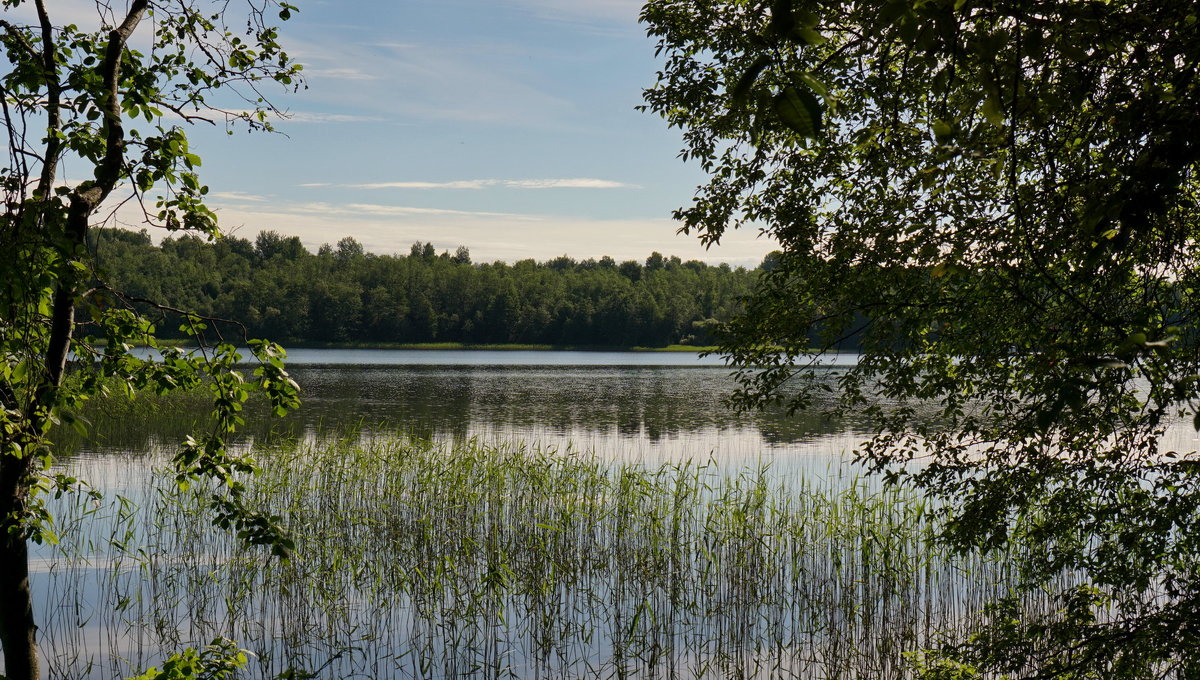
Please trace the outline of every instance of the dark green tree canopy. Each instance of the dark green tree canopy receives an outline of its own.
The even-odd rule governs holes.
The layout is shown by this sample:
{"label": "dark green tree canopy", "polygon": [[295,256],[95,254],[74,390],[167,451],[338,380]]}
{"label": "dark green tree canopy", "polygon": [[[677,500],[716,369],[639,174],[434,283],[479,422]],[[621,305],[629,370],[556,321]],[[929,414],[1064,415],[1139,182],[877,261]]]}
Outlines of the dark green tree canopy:
{"label": "dark green tree canopy", "polygon": [[807,355],[853,338],[864,348],[858,366],[841,377],[841,405],[873,415],[879,432],[858,453],[873,466],[946,498],[946,539],[965,549],[1019,545],[1027,587],[1036,588],[1066,572],[1082,574],[1084,586],[1057,594],[1058,610],[1033,614],[997,604],[996,626],[952,651],[985,671],[1033,677],[1190,677],[1200,665],[1200,494],[1195,453],[1161,451],[1163,431],[1197,406],[1198,170],[1200,166],[1200,23],[1190,0],[1053,2],[744,0],[650,0],[641,14],[666,63],[645,107],[684,131],[684,155],[710,174],[691,205],[677,212],[685,230],[716,243],[727,228],[765,229],[782,245],[726,351],[743,365],[764,367],[742,372],[744,404],[783,399],[800,409],[809,403]]}
{"label": "dark green tree canopy", "polygon": [[[468,248],[460,245],[454,255],[425,258],[423,244],[406,257],[368,253],[351,237],[311,254],[294,238],[263,231],[256,248],[250,241],[229,235],[209,244],[192,235],[165,238],[157,248],[148,237],[118,229],[98,229],[91,232],[90,245],[103,265],[110,285],[134,297],[151,300],[206,316],[239,321],[251,334],[290,344],[356,343],[382,345],[407,343],[532,344],[579,346],[663,346],[673,344],[711,344],[712,332],[736,313],[758,274],[752,270],[712,267],[697,260],[684,265],[675,257],[663,258],[664,268],[633,280],[619,272],[612,258],[577,262],[566,256],[514,267],[501,262],[472,264]],[[133,306],[150,319],[163,319],[162,311],[143,302]],[[165,338],[189,337],[186,331],[167,326],[158,330]],[[296,244],[294,254],[282,254],[266,243]],[[712,321],[697,332],[696,322]]]}

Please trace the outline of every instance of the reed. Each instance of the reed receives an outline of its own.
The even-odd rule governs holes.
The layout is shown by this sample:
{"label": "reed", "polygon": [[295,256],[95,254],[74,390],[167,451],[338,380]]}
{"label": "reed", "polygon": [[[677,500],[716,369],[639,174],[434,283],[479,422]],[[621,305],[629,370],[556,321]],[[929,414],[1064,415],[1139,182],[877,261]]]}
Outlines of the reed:
{"label": "reed", "polygon": [[570,449],[558,451],[472,440],[443,444],[390,434],[312,439],[258,448],[266,472],[248,483],[258,504],[285,518],[297,539],[296,557],[284,563],[273,559],[208,524],[204,489],[177,490],[168,474],[149,474],[130,500],[109,499],[98,505],[82,496],[58,509],[63,538],[44,573],[51,614],[42,629],[52,678],[120,677],[157,662],[162,651],[204,644],[219,635],[240,641],[251,653],[251,676],[411,678],[543,678],[903,678],[903,654],[961,634],[1012,578],[1003,556],[962,558],[945,553],[932,539],[937,530],[925,501],[895,488],[873,489],[852,476],[784,479],[765,467],[727,468],[716,462],[645,464],[608,462]]}

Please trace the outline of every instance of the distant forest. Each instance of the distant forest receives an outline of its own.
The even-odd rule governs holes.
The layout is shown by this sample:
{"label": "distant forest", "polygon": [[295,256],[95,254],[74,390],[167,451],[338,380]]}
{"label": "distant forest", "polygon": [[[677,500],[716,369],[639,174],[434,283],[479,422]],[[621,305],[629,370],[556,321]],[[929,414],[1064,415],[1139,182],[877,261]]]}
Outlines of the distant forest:
{"label": "distant forest", "polygon": [[[254,241],[228,236],[213,243],[192,235],[171,236],[155,247],[146,231],[95,230],[92,243],[98,256],[103,283],[132,298],[142,298],[202,315],[239,321],[251,335],[286,343],[347,343],[364,344],[452,342],[491,344],[511,343],[589,346],[665,346],[671,344],[711,345],[714,326],[735,314],[757,279],[757,271],[651,254],[646,260],[617,262],[609,257],[579,261],[565,256],[542,262],[474,263],[466,246],[439,254],[430,243],[414,243],[407,257],[370,254],[350,236],[313,254],[298,239],[267,230]],[[177,335],[178,319],[159,324],[162,337]]]}

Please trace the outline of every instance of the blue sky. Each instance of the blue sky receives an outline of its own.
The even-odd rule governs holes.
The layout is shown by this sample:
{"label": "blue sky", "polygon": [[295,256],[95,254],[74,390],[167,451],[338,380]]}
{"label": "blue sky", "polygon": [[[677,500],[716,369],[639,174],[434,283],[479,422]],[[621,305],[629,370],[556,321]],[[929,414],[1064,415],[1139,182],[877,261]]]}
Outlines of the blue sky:
{"label": "blue sky", "polygon": [[657,69],[652,41],[637,22],[638,0],[299,0],[300,13],[281,30],[284,43],[306,69],[308,90],[273,98],[293,116],[277,126],[285,135],[227,135],[220,129],[192,129],[192,148],[204,157],[203,175],[226,229],[250,239],[262,228],[300,236],[311,249],[349,234],[377,253],[407,252],[413,241],[430,241],[440,250],[467,245],[477,262],[553,256],[643,258],[652,251],[733,264],[756,264],[773,245],[752,231],[733,233],[718,246],[705,252],[694,236],[677,235],[669,212],[687,203],[703,178],[698,169],[679,160],[680,135],[655,116],[634,111]]}
{"label": "blue sky", "polygon": [[[670,211],[689,202],[703,174],[679,160],[680,135],[654,116],[634,110],[659,67],[653,43],[637,20],[641,0],[293,0],[301,11],[281,28],[282,41],[306,69],[308,89],[295,93],[278,90],[272,100],[291,115],[276,125],[282,134],[227,134],[222,126],[191,127],[192,150],[204,158],[202,176],[226,232],[253,239],[262,228],[299,236],[311,250],[349,235],[377,254],[406,253],[414,241],[430,241],[441,251],[467,245],[476,261],[553,257],[643,259],[652,251],[737,265],[755,265],[774,245],[751,230],[735,231],[707,252],[694,236],[678,235]],[[55,0],[48,5],[57,23],[98,26],[95,0]],[[126,227],[143,228],[137,207],[127,203],[117,214]],[[27,4],[12,12],[13,19],[33,19]],[[139,48],[146,39],[144,31],[132,39]],[[126,2],[108,1],[118,13]]]}

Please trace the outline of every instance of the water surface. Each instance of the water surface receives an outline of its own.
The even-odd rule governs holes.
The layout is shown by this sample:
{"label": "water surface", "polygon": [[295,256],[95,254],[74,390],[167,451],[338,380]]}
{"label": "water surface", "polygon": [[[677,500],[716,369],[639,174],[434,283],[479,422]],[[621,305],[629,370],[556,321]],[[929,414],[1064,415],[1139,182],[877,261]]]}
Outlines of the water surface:
{"label": "water surface", "polygon": [[[559,516],[541,517],[560,502],[585,504],[613,496],[609,485],[538,501],[534,495],[547,476],[477,500],[481,520],[447,536],[451,520],[468,506],[451,495],[478,491],[472,483],[441,491],[443,456],[426,461],[428,469],[401,484],[378,486],[413,451],[377,459],[382,471],[361,470],[335,451],[326,465],[277,484],[278,507],[291,507],[308,495],[306,528],[334,543],[286,567],[240,548],[229,534],[212,528],[201,496],[193,513],[159,512],[175,482],[149,474],[204,417],[203,398],[176,399],[170,406],[117,406],[96,418],[96,434],[62,465],[109,495],[104,505],[67,497],[53,512],[63,520],[64,546],[35,546],[33,580],[47,654],[61,654],[50,675],[74,680],[126,676],[122,654],[134,664],[157,660],[159,650],[203,643],[220,632],[256,648],[267,678],[283,670],[268,659],[297,656],[303,668],[337,660],[335,677],[567,677],[821,677],[852,668],[866,677],[906,677],[896,652],[975,612],[992,588],[1003,588],[1003,560],[971,575],[960,563],[931,565],[905,501],[880,503],[847,463],[857,443],[871,434],[861,418],[831,419],[820,414],[831,394],[818,389],[813,412],[736,411],[725,400],[738,385],[718,358],[679,353],[350,350],[293,350],[288,368],[302,387],[304,407],[280,421],[250,408],[240,447],[297,440],[310,443],[405,432],[446,444],[467,440],[522,442],[531,448],[591,452],[621,480],[622,462],[645,463],[650,471],[629,507],[618,504],[573,536],[604,537],[627,521],[645,522],[587,559],[571,557],[579,542],[555,541],[566,525]],[[715,477],[697,477],[694,534],[671,558],[642,569],[629,568],[685,523],[655,521],[681,507],[677,474],[658,462],[696,460]],[[1184,423],[1169,430],[1165,448],[1196,449],[1196,433]],[[533,585],[509,576],[491,582],[493,562],[511,559]],[[841,356],[822,367],[821,379],[831,387],[854,356]],[[844,501],[793,507],[805,487]],[[579,573],[544,567],[543,556],[563,553]],[[451,541],[453,549],[400,548],[416,540]],[[898,553],[911,562],[911,575],[895,580]],[[517,556],[542,544],[562,545],[554,552]],[[624,541],[634,541],[638,549],[613,557]],[[278,569],[301,569],[284,582],[273,573]],[[285,472],[266,455],[269,478]],[[602,673],[588,673],[597,658],[608,664]],[[724,473],[753,484],[723,482]],[[501,547],[498,528],[513,534]],[[481,558],[469,546],[487,546]]]}
{"label": "water surface", "polygon": [[[244,430],[251,441],[282,437],[317,437],[331,433],[399,430],[438,440],[519,440],[535,446],[587,450],[607,459],[660,461],[711,458],[734,464],[768,460],[823,469],[838,464],[867,431],[857,418],[833,420],[816,411],[790,415],[779,409],[747,413],[730,407],[727,400],[738,385],[719,357],[677,352],[362,350],[291,349],[287,366],[302,389],[302,407],[281,421],[250,410]],[[149,410],[131,417],[123,412],[103,420],[94,438],[84,446],[84,455],[130,454],[172,447],[193,429],[208,407],[199,398],[181,410]],[[853,355],[834,358],[826,369],[831,382]]]}

